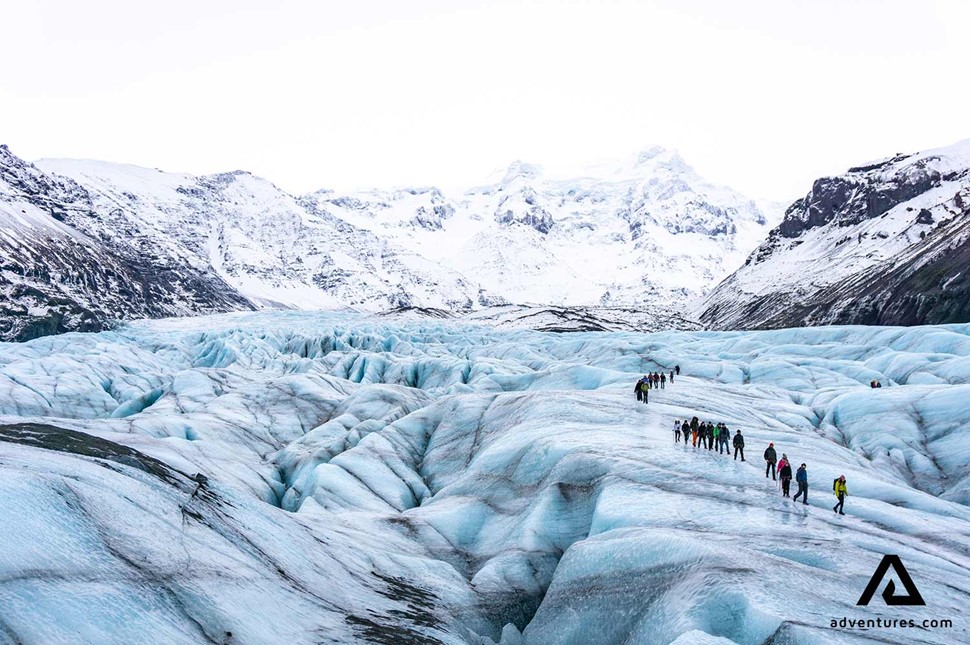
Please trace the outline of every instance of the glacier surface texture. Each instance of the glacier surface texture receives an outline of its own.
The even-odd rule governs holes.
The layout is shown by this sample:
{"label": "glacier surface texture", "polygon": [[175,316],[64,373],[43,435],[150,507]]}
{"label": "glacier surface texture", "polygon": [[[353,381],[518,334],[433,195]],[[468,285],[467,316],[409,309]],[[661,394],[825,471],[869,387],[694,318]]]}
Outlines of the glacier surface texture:
{"label": "glacier surface texture", "polygon": [[[465,324],[289,312],[241,314],[135,323],[100,334],[66,334],[0,348],[0,643],[679,643],[968,643],[965,609],[970,601],[970,325],[905,328],[839,327],[760,332],[544,333]],[[899,555],[928,605],[886,608],[880,592],[868,608],[855,604],[884,554]],[[673,442],[672,421],[696,416],[743,430],[747,462]],[[796,465],[808,463],[810,505],[790,502],[764,474],[761,454],[770,441]],[[829,625],[840,618],[950,618],[948,629],[854,629]],[[633,397],[633,383],[643,372],[677,366],[682,374],[642,405]],[[833,514],[832,478],[847,475],[846,517]]]}

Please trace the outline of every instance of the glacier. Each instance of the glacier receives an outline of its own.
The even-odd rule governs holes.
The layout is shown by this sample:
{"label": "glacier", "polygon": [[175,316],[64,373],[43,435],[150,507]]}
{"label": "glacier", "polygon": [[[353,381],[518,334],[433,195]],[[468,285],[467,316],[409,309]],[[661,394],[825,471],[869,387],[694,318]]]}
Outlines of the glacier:
{"label": "glacier", "polygon": [[[447,320],[403,320],[343,313],[263,312],[128,323],[112,331],[45,337],[0,348],[0,642],[19,643],[504,643],[967,643],[965,615],[970,590],[970,324],[916,327],[833,327],[755,332],[548,333]],[[926,607],[855,606],[883,554],[899,554],[927,603]],[[745,462],[673,441],[672,420],[695,417],[726,424],[746,436]],[[761,453],[770,441],[796,465],[808,463],[810,505],[792,504],[762,472]],[[862,630],[830,625],[833,618],[954,618],[948,629]],[[679,367],[682,373],[642,406],[630,391],[640,374]],[[842,473],[848,477],[847,516],[834,515],[830,481]]]}

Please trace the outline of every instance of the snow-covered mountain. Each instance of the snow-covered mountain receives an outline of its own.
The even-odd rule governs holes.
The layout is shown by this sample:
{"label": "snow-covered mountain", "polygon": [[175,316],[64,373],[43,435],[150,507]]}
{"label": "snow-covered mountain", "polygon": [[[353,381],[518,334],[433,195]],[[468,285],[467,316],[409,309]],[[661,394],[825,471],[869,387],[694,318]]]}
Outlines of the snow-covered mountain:
{"label": "snow-covered mountain", "polygon": [[[546,178],[538,167],[518,162],[488,184],[450,198],[434,187],[336,193],[324,190],[305,196],[292,196],[266,180],[241,171],[207,176],[195,176],[98,161],[44,160],[28,165],[4,148],[0,160],[0,227],[9,232],[0,253],[5,260],[1,284],[7,294],[0,337],[23,339],[54,331],[100,329],[111,319],[181,315],[254,308],[280,308],[377,311],[420,306],[462,313],[507,303],[648,308],[673,321],[685,315],[688,300],[701,294],[741,261],[773,222],[774,210],[704,181],[675,153],[653,147],[626,163],[599,169],[579,179]],[[54,251],[53,240],[71,240],[66,251]],[[31,213],[28,240],[18,239]]]}
{"label": "snow-covered mountain", "polygon": [[809,193],[789,207],[782,222],[736,271],[706,297],[698,316],[714,328],[763,328],[842,323],[907,325],[970,321],[970,139],[953,146],[890,158],[850,169],[845,175],[818,179]]}
{"label": "snow-covered mountain", "polygon": [[[352,315],[277,311],[134,323],[101,334],[75,334],[0,347],[0,643],[280,643],[702,645],[966,644],[970,577],[970,325],[907,328],[845,327],[756,332],[542,334],[448,321],[395,323]],[[885,553],[900,557],[927,606],[885,606],[882,581],[869,608],[855,605]],[[743,432],[747,461],[673,441],[672,421],[696,416]],[[808,464],[809,505],[783,497],[759,457],[770,441],[796,464]],[[680,364],[682,374],[641,405],[629,390],[640,374]],[[846,516],[833,513],[832,480],[847,475]],[[875,618],[913,621],[916,628],[858,627]]]}
{"label": "snow-covered mountain", "polygon": [[112,319],[190,315],[251,308],[249,301],[225,283],[204,258],[187,248],[171,245],[166,236],[156,234],[151,219],[129,221],[99,201],[102,196],[88,191],[68,178],[46,174],[11,154],[6,146],[0,146],[0,339],[25,339],[66,331],[92,331],[101,329]]}
{"label": "snow-covered mountain", "polygon": [[781,215],[779,205],[759,203],[703,180],[677,153],[653,147],[624,162],[592,168],[584,177],[562,179],[545,175],[540,167],[517,161],[484,186],[473,188],[457,199],[448,199],[435,188],[348,195],[322,191],[307,197],[320,208],[348,222],[371,231],[480,283],[485,291],[515,303],[554,304],[564,306],[591,305],[648,307],[683,314],[690,300],[706,292],[742,260]]}
{"label": "snow-covered mountain", "polygon": [[71,177],[92,194],[94,207],[110,234],[135,240],[161,257],[189,255],[214,271],[237,292],[258,306],[304,309],[352,309],[375,310],[415,303],[453,309],[471,308],[478,299],[478,288],[456,273],[417,256],[314,206],[312,202],[291,196],[265,180],[241,171],[198,177],[101,162],[65,160],[41,160],[36,166],[54,175]]}

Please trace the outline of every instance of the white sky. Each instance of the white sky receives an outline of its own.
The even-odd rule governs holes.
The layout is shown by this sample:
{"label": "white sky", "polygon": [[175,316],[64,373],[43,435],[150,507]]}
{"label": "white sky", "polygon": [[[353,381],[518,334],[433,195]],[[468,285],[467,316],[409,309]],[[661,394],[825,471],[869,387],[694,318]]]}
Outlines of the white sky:
{"label": "white sky", "polygon": [[554,169],[632,153],[653,143],[677,149],[702,175],[753,196],[789,199],[806,193],[813,179],[877,157],[946,145],[970,137],[970,2],[916,0],[667,0],[663,1],[391,0],[298,1],[208,0],[0,0],[2,71],[0,75],[0,137],[19,157],[91,157],[196,174],[244,168],[296,193],[322,188],[434,184],[447,188],[478,184],[497,168],[519,158]]}

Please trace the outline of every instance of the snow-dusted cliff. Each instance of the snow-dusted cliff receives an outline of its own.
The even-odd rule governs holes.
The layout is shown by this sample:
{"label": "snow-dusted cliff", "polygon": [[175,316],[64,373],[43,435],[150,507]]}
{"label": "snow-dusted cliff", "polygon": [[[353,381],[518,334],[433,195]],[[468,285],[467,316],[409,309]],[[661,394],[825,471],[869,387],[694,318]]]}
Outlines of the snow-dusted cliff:
{"label": "snow-dusted cliff", "polygon": [[963,322],[970,319],[970,139],[949,147],[890,158],[850,169],[842,176],[817,179],[810,193],[790,206],[782,221],[739,269],[712,292],[701,307],[700,318],[715,328],[778,327],[840,323],[910,325],[928,323]]}

